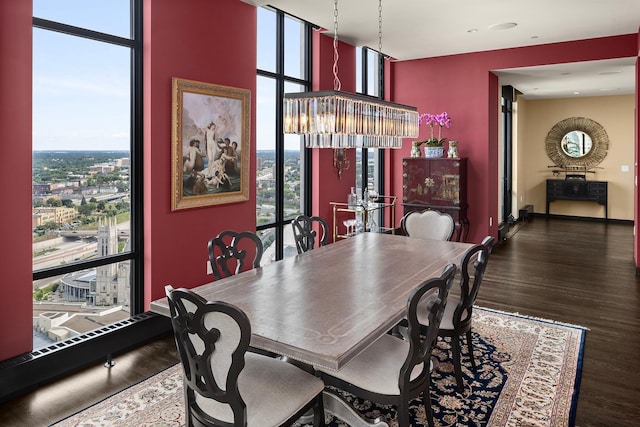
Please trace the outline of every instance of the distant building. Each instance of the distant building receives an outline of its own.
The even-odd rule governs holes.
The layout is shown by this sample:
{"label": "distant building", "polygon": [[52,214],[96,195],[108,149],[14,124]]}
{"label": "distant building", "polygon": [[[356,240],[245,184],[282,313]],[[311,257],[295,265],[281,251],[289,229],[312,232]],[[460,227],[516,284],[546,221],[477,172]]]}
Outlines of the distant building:
{"label": "distant building", "polygon": [[94,175],[100,173],[110,173],[114,171],[116,167],[112,164],[102,163],[104,164],[98,164],[94,165],[89,168],[89,173],[90,175]]}
{"label": "distant building", "polygon": [[[116,322],[129,318],[130,290],[130,261],[116,263],[65,275],[60,280],[58,291],[63,301],[34,304],[34,336],[38,335],[40,345],[45,346],[53,342],[67,339]],[[100,220],[97,235],[97,256],[102,257],[118,253],[118,232],[115,218]]]}
{"label": "distant building", "polygon": [[[117,264],[111,264],[97,268],[96,283],[92,304],[100,306],[113,305],[118,304],[118,269]],[[115,218],[109,218],[104,220],[100,220],[98,231],[97,255],[99,258],[118,253],[117,224]]]}
{"label": "distant building", "polygon": [[[90,306],[104,306],[129,305],[129,261],[106,265],[97,268],[68,274],[61,278],[60,290],[63,300],[73,302],[84,302]],[[100,221],[97,236],[97,256],[100,258],[118,253],[118,237],[117,224],[115,218],[109,218]]]}
{"label": "distant building", "polygon": [[91,269],[68,274],[62,277],[60,281],[60,291],[64,301],[75,302],[91,302],[91,293],[92,287],[95,288],[96,278],[96,269]]}
{"label": "distant building", "polygon": [[78,214],[76,209],[67,207],[38,207],[36,208],[32,208],[32,222],[33,228],[43,225],[48,222],[54,222],[57,224],[71,223]]}
{"label": "distant building", "polygon": [[51,192],[51,184],[45,183],[47,184],[32,184],[32,194],[35,195],[39,195],[50,194]]}
{"label": "distant building", "polygon": [[118,167],[130,167],[130,158],[119,158],[121,159],[117,159],[114,161],[114,165]]}

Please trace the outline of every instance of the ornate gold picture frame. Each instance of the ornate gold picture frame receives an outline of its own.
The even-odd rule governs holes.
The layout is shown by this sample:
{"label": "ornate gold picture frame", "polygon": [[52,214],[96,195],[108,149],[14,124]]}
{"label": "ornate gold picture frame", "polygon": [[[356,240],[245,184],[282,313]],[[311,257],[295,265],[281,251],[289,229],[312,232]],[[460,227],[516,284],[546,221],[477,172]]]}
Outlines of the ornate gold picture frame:
{"label": "ornate gold picture frame", "polygon": [[250,90],[242,89],[176,78],[172,78],[172,211],[190,208],[246,201],[249,197]]}

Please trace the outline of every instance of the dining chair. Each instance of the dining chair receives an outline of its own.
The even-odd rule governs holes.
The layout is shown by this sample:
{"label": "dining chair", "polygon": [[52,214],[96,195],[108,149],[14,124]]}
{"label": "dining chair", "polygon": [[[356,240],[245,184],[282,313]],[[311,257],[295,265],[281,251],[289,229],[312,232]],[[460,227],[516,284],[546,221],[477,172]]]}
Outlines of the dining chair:
{"label": "dining chair", "polygon": [[[472,340],[472,315],[473,309],[493,245],[494,237],[488,236],[480,244],[472,246],[463,254],[460,264],[460,282],[459,294],[453,292],[449,294],[447,303],[440,326],[438,334],[441,337],[451,337],[453,360],[457,388],[461,393],[464,388],[462,376],[460,338],[465,335],[470,360],[473,372],[477,370],[474,358]],[[421,324],[428,323],[427,313],[419,313],[418,317]]]}
{"label": "dining chair", "polygon": [[183,369],[186,426],[288,426],[313,408],[314,427],[324,426],[324,412],[322,396],[324,385],[322,380],[289,363],[247,351],[251,335],[251,326],[248,318],[242,310],[226,302],[209,302],[199,295],[187,289],[174,289],[170,285],[165,287],[175,339]]}
{"label": "dining chair", "polygon": [[318,246],[324,246],[327,244],[328,232],[328,226],[325,220],[317,216],[309,216],[302,214],[292,220],[291,224],[296,244],[298,255],[313,249],[316,244],[316,240],[318,233],[314,228],[314,225],[318,225],[321,236],[318,240]]}
{"label": "dining chair", "polygon": [[404,234],[410,237],[425,239],[430,239],[451,241],[455,228],[455,222],[450,214],[442,212],[432,209],[421,211],[411,211],[404,215],[401,220],[401,227]]}
{"label": "dining chair", "polygon": [[246,269],[255,268],[259,267],[263,254],[263,244],[260,238],[254,233],[247,231],[239,232],[232,230],[226,230],[221,232],[215,237],[208,242],[208,250],[209,260],[215,280],[234,275]]}
{"label": "dining chair", "polygon": [[[318,371],[326,385],[336,387],[364,399],[383,404],[391,404],[397,407],[398,427],[408,427],[410,423],[409,403],[415,398],[422,396],[429,427],[434,426],[430,396],[431,370],[431,357],[432,349],[437,338],[438,328],[441,319],[449,288],[456,272],[456,265],[448,264],[440,277],[428,279],[418,286],[408,298],[406,316],[408,323],[407,340],[386,333],[336,372],[317,367]],[[423,330],[420,326],[417,315],[420,307],[429,316],[429,326]]]}

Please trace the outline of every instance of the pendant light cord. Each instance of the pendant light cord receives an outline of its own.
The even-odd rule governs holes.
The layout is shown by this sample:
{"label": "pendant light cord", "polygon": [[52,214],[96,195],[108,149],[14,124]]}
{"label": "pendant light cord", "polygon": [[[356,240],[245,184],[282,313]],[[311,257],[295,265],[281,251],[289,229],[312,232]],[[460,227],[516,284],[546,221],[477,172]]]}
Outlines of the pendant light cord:
{"label": "pendant light cord", "polygon": [[379,55],[383,56],[382,55],[382,0],[379,0],[379,6],[378,13],[379,11],[378,28],[378,35],[379,41],[378,45],[379,51],[378,49]]}
{"label": "pendant light cord", "polygon": [[334,0],[334,40],[333,38],[334,58],[333,70],[334,80],[334,91],[341,91],[341,83],[338,76],[338,57],[339,59],[338,50],[338,0]]}
{"label": "pendant light cord", "polygon": [[378,48],[379,57],[378,64],[378,81],[379,85],[378,88],[378,96],[380,100],[384,99],[383,86],[384,88],[384,71],[384,56],[382,52],[382,0],[379,0],[379,6],[378,10],[379,14],[378,25],[378,35],[379,39]]}

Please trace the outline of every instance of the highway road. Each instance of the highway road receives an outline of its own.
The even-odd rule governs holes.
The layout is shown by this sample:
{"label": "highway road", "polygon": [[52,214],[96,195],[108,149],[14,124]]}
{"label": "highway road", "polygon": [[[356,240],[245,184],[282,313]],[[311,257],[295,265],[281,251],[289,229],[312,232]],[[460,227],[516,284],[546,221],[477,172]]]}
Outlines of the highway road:
{"label": "highway road", "polygon": [[[60,237],[42,242],[34,243],[33,248],[34,254],[45,250],[46,253],[33,258],[33,271],[89,259],[97,255],[97,241],[94,239],[87,239],[69,240]],[[58,280],[60,276],[38,280],[33,283],[33,290],[44,287]],[[119,231],[129,231],[129,221],[117,225]],[[46,249],[54,249],[49,251]]]}

